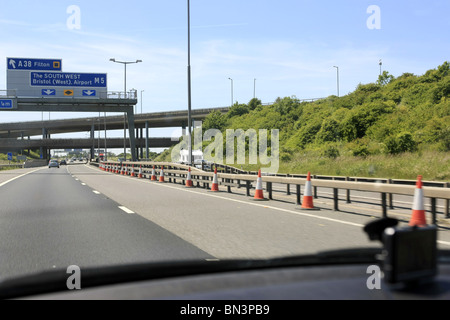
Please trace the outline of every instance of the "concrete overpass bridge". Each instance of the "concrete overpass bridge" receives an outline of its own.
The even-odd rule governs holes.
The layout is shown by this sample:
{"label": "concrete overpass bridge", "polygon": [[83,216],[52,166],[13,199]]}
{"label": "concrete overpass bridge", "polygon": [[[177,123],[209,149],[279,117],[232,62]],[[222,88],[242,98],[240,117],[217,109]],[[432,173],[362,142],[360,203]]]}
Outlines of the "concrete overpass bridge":
{"label": "concrete overpass bridge", "polygon": [[[34,136],[41,136],[44,128],[48,134],[57,134],[79,132],[89,132],[98,130],[100,125],[100,131],[105,130],[105,123],[107,130],[120,130],[124,128],[124,115],[101,117],[96,116],[85,118],[81,118],[57,120],[31,121],[26,122],[0,123],[0,138],[18,138]],[[187,119],[188,117],[187,110],[180,111],[160,112],[140,114],[134,114],[134,125],[136,129],[151,128],[159,128],[178,127],[183,128],[187,127]],[[191,110],[191,115],[193,120],[202,120],[213,111],[228,112],[229,107],[223,107],[221,108],[208,108]]]}
{"label": "concrete overpass bridge", "polygon": [[[124,138],[115,138],[99,139],[84,138],[86,139],[7,139],[0,139],[0,153],[13,152],[18,152],[27,149],[35,149],[44,148],[48,150],[57,149],[85,149],[98,148],[102,149],[106,147],[109,149],[123,148],[124,144]],[[178,141],[172,141],[171,138],[157,137],[157,138],[148,138],[148,148],[158,148],[169,147],[178,143]],[[142,149],[146,147],[146,140],[138,138],[135,141],[136,148]],[[126,139],[125,143],[127,148],[131,148],[129,139]]]}
{"label": "concrete overpass bridge", "polygon": [[[10,123],[0,123],[0,152],[8,152],[29,149],[41,149],[41,154],[45,150],[45,155],[49,158],[49,151],[53,149],[91,149],[91,156],[94,157],[94,149],[98,147],[108,149],[125,147],[130,149],[132,145],[130,139],[116,138],[100,139],[95,138],[95,131],[123,130],[125,126],[130,129],[126,115],[116,115],[114,116],[100,117],[96,116],[85,118],[20,122]],[[149,138],[149,128],[187,127],[188,115],[186,110],[177,111],[136,114],[133,117],[136,154],[141,158],[145,158],[143,149],[169,147],[177,143],[168,138]],[[191,117],[193,121],[202,120],[213,111],[228,112],[229,106],[220,108],[208,108],[191,110]],[[51,134],[77,133],[75,132],[90,132],[90,139],[51,139]],[[29,139],[38,136],[43,139]]]}

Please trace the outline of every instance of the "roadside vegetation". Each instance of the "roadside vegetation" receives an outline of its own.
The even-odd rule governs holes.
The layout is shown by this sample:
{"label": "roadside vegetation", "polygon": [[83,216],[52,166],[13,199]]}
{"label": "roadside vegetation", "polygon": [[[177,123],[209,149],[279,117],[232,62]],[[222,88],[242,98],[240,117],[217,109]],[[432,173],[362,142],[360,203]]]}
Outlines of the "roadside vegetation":
{"label": "roadside vegetation", "polygon": [[[312,102],[303,102],[295,97],[278,98],[272,105],[262,105],[260,100],[254,98],[247,104],[236,103],[227,114],[213,112],[203,121],[203,132],[209,129],[219,129],[225,138],[226,129],[256,129],[280,129],[280,173],[303,173],[310,171],[317,175],[361,176],[387,178],[414,179],[420,174],[427,180],[450,181],[450,63],[446,62],[420,76],[408,72],[396,78],[384,71],[376,83],[359,84],[353,92],[341,97],[333,96]],[[156,160],[170,160],[170,149],[162,153]],[[257,170],[260,165],[242,165],[244,170]],[[211,142],[203,142],[204,147]]]}

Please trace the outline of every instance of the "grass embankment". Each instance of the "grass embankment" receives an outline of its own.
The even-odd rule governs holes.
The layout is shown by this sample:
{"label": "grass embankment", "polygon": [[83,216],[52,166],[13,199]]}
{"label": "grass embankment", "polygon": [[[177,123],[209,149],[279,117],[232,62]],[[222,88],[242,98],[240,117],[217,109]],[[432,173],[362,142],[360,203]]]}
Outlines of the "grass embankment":
{"label": "grass embankment", "polygon": [[[307,156],[298,154],[293,156],[291,161],[286,162],[280,161],[279,173],[298,174],[306,174],[309,170],[312,174],[319,175],[384,178],[387,179],[400,179],[415,180],[418,175],[422,175],[424,180],[450,182],[450,152],[426,151],[424,152],[410,153],[406,153],[395,155],[373,155],[365,157],[344,156],[333,159],[316,156]],[[259,165],[244,165],[241,167],[245,170],[255,171],[259,169]]]}
{"label": "grass embankment", "polygon": [[[298,153],[292,156],[290,160],[286,161],[280,160],[278,173],[283,174],[306,174],[308,171],[315,175],[345,176],[352,177],[366,177],[390,179],[400,179],[415,180],[418,175],[422,175],[424,180],[450,182],[450,152],[430,151],[421,151],[413,153],[405,153],[393,155],[385,154],[371,155],[364,157],[357,157],[350,155],[341,156],[334,159],[321,156],[315,152],[303,153]],[[251,171],[255,171],[268,166],[256,164],[253,165],[249,164],[239,165],[235,163],[234,167],[245,170]],[[171,162],[171,153],[172,147],[159,155],[154,161]]]}
{"label": "grass embankment", "polygon": [[[223,152],[225,159],[226,140],[229,130],[236,130],[249,136],[261,135],[259,130],[266,130],[269,139],[272,131],[279,132],[278,140],[274,135],[279,143],[280,173],[303,174],[309,171],[316,175],[355,176],[401,179],[416,179],[419,174],[427,180],[450,181],[450,62],[446,62],[434,69],[429,70],[423,75],[419,76],[409,73],[405,73],[396,78],[384,71],[376,83],[359,84],[353,92],[341,97],[332,96],[312,102],[302,101],[294,97],[279,98],[271,105],[262,105],[260,100],[254,98],[247,104],[234,104],[225,115],[215,110],[203,120],[202,127],[203,135],[210,129],[221,134],[214,133],[214,144],[207,139],[203,141],[203,151],[211,145],[215,152]],[[163,161],[170,161],[170,149],[158,157]],[[259,170],[259,165],[245,165],[243,169],[254,171]],[[216,137],[222,146],[217,150]],[[271,143],[267,143],[268,150],[273,147]]]}

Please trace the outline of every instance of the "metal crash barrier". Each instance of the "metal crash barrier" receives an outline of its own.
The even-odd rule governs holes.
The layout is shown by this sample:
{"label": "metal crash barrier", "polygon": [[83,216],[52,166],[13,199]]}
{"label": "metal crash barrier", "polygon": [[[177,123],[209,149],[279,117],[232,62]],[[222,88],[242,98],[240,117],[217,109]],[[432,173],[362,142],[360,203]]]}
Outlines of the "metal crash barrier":
{"label": "metal crash barrier", "polygon": [[[185,185],[188,178],[194,187],[209,189],[213,181],[215,174],[219,185],[227,188],[227,192],[232,192],[231,188],[246,188],[246,196],[250,196],[251,191],[258,180],[258,172],[247,172],[233,168],[235,173],[226,173],[227,169],[223,167],[217,173],[204,171],[197,168],[182,164],[165,162],[121,162],[107,161],[109,162],[93,163],[103,170],[108,172],[127,175],[145,179],[157,180],[163,168],[164,182],[179,183]],[[393,209],[393,195],[401,195],[414,196],[417,182],[409,180],[378,179],[370,178],[332,177],[312,175],[312,197],[317,198],[317,188],[329,188],[333,190],[333,207],[335,211],[339,211],[339,202],[344,200],[347,204],[351,202],[350,191],[372,192],[380,194],[382,215],[386,218],[388,208]],[[269,200],[273,200],[274,189],[273,184],[281,184],[286,186],[286,194],[291,195],[290,187],[295,185],[296,205],[302,205],[301,193],[302,187],[307,186],[307,175],[263,175],[262,180],[266,185],[265,189]],[[450,218],[450,182],[431,182],[423,181],[423,196],[430,199],[430,203],[433,222],[435,225],[437,216],[436,201],[441,198],[444,202],[444,218]],[[347,190],[345,199],[339,199],[339,190]],[[158,177],[157,179],[152,179],[152,174]]]}

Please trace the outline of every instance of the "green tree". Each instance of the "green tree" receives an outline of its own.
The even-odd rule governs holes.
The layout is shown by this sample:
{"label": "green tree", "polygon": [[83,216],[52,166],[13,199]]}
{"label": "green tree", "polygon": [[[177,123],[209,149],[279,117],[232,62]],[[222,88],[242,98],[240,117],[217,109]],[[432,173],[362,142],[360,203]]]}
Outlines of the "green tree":
{"label": "green tree", "polygon": [[245,114],[249,112],[249,107],[245,104],[243,104],[235,103],[229,110],[227,114],[229,119],[230,118],[237,116],[240,116]]}
{"label": "green tree", "polygon": [[390,75],[388,71],[383,71],[383,73],[378,77],[377,84],[381,86],[384,86],[389,83],[393,80],[394,80],[394,76]]}
{"label": "green tree", "polygon": [[253,110],[257,108],[257,107],[262,105],[262,104],[261,100],[257,99],[258,98],[254,98],[250,100],[248,104],[248,108],[249,110]]}
{"label": "green tree", "polygon": [[225,129],[227,122],[226,116],[221,113],[221,112],[217,110],[212,112],[204,119],[202,126],[203,130],[205,131],[209,129],[216,129],[221,131]]}
{"label": "green tree", "polygon": [[417,145],[412,136],[411,133],[407,132],[403,132],[395,136],[390,136],[386,139],[385,144],[387,148],[388,153],[391,154],[396,154],[404,152],[413,152],[417,150]]}
{"label": "green tree", "polygon": [[334,119],[326,118],[323,122],[321,127],[318,133],[317,132],[316,141],[317,143],[321,144],[325,142],[331,142],[338,141],[340,138],[340,124]]}

